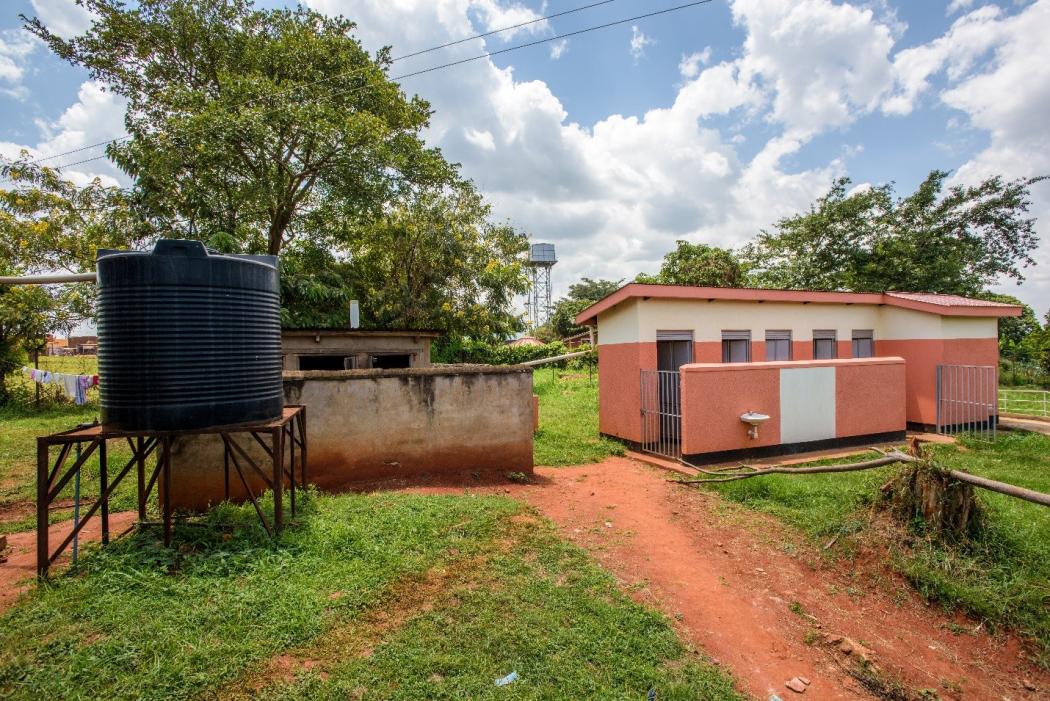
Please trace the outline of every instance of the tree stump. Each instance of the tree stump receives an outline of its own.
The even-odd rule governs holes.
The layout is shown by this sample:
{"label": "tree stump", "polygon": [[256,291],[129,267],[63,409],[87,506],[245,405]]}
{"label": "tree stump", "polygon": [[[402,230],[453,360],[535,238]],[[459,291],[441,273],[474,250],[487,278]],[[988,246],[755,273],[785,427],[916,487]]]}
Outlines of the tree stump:
{"label": "tree stump", "polygon": [[937,538],[958,541],[965,540],[976,534],[981,522],[981,509],[976,500],[973,486],[957,480],[928,461],[924,460],[905,467],[893,481],[889,493],[892,514],[902,522]]}

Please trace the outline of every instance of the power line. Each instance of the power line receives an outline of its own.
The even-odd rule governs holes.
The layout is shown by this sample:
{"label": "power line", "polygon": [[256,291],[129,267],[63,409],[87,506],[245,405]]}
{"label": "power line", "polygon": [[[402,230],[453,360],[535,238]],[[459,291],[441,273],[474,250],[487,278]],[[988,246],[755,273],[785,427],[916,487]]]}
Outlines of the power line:
{"label": "power line", "polygon": [[[391,59],[391,63],[415,57],[468,42],[564,16],[616,2],[618,0],[601,0],[559,12],[510,25],[400,56]],[[37,165],[46,161],[78,153],[109,144],[115,144],[131,138],[130,134],[117,138],[109,139],[60,153],[39,158],[29,162]],[[359,69],[339,76],[330,76],[295,88],[308,87],[330,81],[338,77],[347,78],[364,72],[369,69]],[[59,169],[88,161],[80,161],[58,167]],[[268,96],[272,98],[290,90],[276,92]],[[244,105],[249,105],[258,98],[250,98]],[[99,156],[92,160],[103,157]]]}
{"label": "power line", "polygon": [[[712,0],[695,0],[695,1],[594,26],[501,49],[403,74],[391,77],[389,81],[394,82],[462,65],[480,60],[547,43],[641,20],[682,10],[712,2]],[[63,165],[55,167],[57,171],[66,168],[108,157],[105,154]],[[345,93],[349,90],[334,90],[333,94]],[[359,86],[351,90],[357,92],[366,86]],[[297,86],[296,89],[303,87],[309,87],[312,83],[305,86]]]}

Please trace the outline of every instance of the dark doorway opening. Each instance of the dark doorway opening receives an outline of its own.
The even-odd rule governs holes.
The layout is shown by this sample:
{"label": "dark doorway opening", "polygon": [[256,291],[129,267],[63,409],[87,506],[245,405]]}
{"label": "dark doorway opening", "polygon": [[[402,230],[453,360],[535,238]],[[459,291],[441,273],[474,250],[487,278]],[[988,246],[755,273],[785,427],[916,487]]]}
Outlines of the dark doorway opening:
{"label": "dark doorway opening", "polygon": [[407,368],[411,367],[411,354],[386,354],[382,355],[374,355],[371,359],[371,364],[373,368],[380,369],[392,369]]}
{"label": "dark doorway opening", "polygon": [[324,370],[343,370],[347,368],[346,357],[341,355],[301,355],[298,360],[299,370],[303,371]]}

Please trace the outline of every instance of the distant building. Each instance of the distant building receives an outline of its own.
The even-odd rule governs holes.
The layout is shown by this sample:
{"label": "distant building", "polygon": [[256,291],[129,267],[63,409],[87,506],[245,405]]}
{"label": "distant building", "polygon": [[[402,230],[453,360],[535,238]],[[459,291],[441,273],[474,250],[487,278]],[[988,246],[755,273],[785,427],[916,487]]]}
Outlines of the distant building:
{"label": "distant building", "polygon": [[429,330],[373,330],[351,329],[321,329],[311,330],[287,329],[282,332],[283,369],[287,371],[407,368],[430,367],[430,343],[440,336],[440,332]]}
{"label": "distant building", "polygon": [[[864,441],[866,435],[901,431],[905,423],[924,428],[946,425],[988,425],[997,419],[998,319],[1020,315],[1021,307],[951,295],[901,292],[869,293],[713,288],[630,283],[577,314],[576,324],[598,327],[599,417],[601,433],[644,445],[654,435],[677,452],[704,460],[762,456],[755,448],[792,452],[800,448],[829,447],[838,440]],[[743,416],[751,414],[769,421],[761,430],[749,428]],[[884,417],[895,417],[892,426],[883,426]]]}
{"label": "distant building", "polygon": [[544,345],[544,341],[532,336],[522,336],[522,337],[510,341],[505,344],[512,347],[525,346],[539,346]]}

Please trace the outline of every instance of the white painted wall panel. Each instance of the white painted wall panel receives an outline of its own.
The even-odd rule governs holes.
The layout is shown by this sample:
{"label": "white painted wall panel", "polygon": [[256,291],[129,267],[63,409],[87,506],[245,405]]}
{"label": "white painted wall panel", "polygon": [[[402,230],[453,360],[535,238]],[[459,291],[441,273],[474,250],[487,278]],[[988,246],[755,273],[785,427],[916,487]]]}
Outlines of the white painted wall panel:
{"label": "white painted wall panel", "polygon": [[[639,306],[637,300],[627,300],[600,314],[598,318],[598,333],[597,344],[602,345],[608,345],[626,343],[636,343],[640,341],[640,335],[638,325]],[[655,333],[651,340],[655,342]]]}
{"label": "white painted wall panel", "polygon": [[849,341],[853,330],[874,330],[874,340],[949,339],[994,338],[998,335],[996,319],[991,317],[942,317],[935,314],[893,307],[862,304],[809,304],[776,302],[681,300],[634,298],[623,302],[599,316],[599,343],[655,342],[657,330],[693,330],[696,342],[720,341],[722,330],[750,330],[753,340],[764,340],[766,330],[791,330],[793,341],[811,341],[813,329],[835,329],[839,340]]}
{"label": "white painted wall panel", "polygon": [[780,417],[781,443],[787,444],[832,438],[836,436],[835,407],[836,391],[834,367],[780,369]]}

